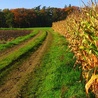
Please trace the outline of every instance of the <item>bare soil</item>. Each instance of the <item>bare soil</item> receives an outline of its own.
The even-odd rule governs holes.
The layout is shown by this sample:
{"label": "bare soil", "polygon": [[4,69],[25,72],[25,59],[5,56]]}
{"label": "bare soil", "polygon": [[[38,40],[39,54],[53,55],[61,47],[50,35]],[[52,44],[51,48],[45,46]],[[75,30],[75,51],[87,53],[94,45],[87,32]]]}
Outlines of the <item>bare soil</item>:
{"label": "bare soil", "polygon": [[6,41],[10,41],[18,37],[27,35],[31,33],[31,30],[0,30],[0,38],[1,42],[2,40]]}
{"label": "bare soil", "polygon": [[[52,39],[52,34],[50,33],[49,32],[46,39],[40,47],[33,53],[32,54],[31,56],[24,61],[23,62],[20,67],[20,64],[18,68],[17,66],[17,69],[15,69],[12,71],[10,73],[7,78],[7,79],[3,85],[1,85],[0,90],[0,98],[21,98],[20,89],[21,91],[21,89],[25,84],[28,79],[29,76],[32,71],[33,73],[33,71],[35,67],[40,65],[41,60],[43,56],[49,47],[48,47]],[[10,49],[9,51],[11,51]],[[20,46],[21,48],[21,45]],[[14,52],[14,49],[13,50]]]}

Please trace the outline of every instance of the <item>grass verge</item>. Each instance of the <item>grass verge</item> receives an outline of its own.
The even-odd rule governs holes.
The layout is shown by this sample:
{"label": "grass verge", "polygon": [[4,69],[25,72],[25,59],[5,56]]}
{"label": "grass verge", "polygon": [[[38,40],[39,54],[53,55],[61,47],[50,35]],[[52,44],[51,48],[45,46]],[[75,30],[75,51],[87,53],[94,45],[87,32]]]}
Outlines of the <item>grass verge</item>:
{"label": "grass verge", "polygon": [[73,68],[74,62],[75,64],[75,59],[73,59],[73,53],[70,52],[67,46],[67,42],[66,42],[65,38],[56,33],[54,33],[53,36],[53,41],[51,46],[49,50],[45,55],[40,66],[36,67],[36,68],[32,74],[31,73],[30,78],[26,84],[23,88],[21,92],[22,98],[86,98],[85,91],[84,92],[84,87],[83,83],[79,82],[80,76],[80,70],[78,68],[74,69]]}
{"label": "grass verge", "polygon": [[0,28],[0,30],[36,30],[34,29],[39,30],[44,30],[51,29],[51,27],[35,27],[33,28]]}
{"label": "grass verge", "polygon": [[0,51],[4,50],[5,49],[9,48],[22,42],[30,38],[35,36],[38,32],[38,30],[34,30],[33,32],[28,35],[19,37],[14,40],[11,41],[6,43],[7,44],[0,44]]}

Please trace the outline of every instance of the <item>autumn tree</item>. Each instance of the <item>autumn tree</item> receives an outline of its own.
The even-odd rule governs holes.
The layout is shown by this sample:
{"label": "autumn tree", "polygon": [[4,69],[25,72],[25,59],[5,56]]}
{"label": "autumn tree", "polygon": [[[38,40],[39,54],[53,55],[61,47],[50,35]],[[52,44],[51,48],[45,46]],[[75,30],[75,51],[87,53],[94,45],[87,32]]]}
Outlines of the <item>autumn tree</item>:
{"label": "autumn tree", "polygon": [[14,9],[8,10],[10,9],[5,9],[2,11],[0,11],[0,27],[16,27],[20,28],[31,27],[44,27],[48,26],[46,27],[52,26],[52,22],[53,22],[65,19],[69,13],[73,12],[73,7],[69,7],[61,9],[62,8],[56,8],[50,7],[46,8],[46,6],[44,6],[41,8],[40,9],[41,5],[40,5],[36,7],[31,9],[20,8]]}

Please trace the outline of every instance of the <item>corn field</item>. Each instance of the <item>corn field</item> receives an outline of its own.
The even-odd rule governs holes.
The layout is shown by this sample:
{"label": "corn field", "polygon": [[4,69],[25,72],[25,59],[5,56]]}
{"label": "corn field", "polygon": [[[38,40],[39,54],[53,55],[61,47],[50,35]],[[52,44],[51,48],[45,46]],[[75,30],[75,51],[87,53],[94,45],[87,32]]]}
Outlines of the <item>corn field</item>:
{"label": "corn field", "polygon": [[54,31],[58,32],[64,36],[65,36],[69,44],[69,47],[74,54],[76,58],[76,62],[74,66],[74,68],[77,64],[81,65],[78,67],[82,69],[82,76],[85,81],[85,89],[88,96],[89,91],[94,93],[96,98],[98,98],[98,6],[96,2],[91,1],[91,6],[86,6],[74,12],[67,17],[66,20],[55,22],[53,23],[52,27],[54,30]]}

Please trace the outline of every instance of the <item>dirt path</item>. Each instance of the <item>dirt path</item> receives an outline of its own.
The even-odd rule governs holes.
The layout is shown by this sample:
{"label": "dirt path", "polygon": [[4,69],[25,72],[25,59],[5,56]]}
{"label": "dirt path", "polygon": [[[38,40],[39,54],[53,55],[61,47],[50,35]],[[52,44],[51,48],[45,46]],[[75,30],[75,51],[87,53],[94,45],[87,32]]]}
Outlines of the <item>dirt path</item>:
{"label": "dirt path", "polygon": [[37,65],[40,65],[40,62],[42,57],[47,49],[49,44],[52,39],[52,34],[50,33],[48,33],[48,35],[46,39],[43,43],[38,49],[38,50],[33,53],[32,54],[27,60],[23,62],[21,66],[18,67],[20,68],[15,69],[8,75],[8,79],[6,80],[5,84],[0,87],[0,98],[21,98],[21,95],[19,93],[22,87],[23,87],[27,80],[29,75]]}
{"label": "dirt path", "polygon": [[37,35],[32,38],[29,39],[23,42],[22,42],[19,44],[7,49],[8,50],[1,51],[0,54],[0,60],[1,60],[6,57],[11,53],[18,50],[19,49],[23,47],[27,44],[32,40],[35,40],[41,33],[40,31]]}

